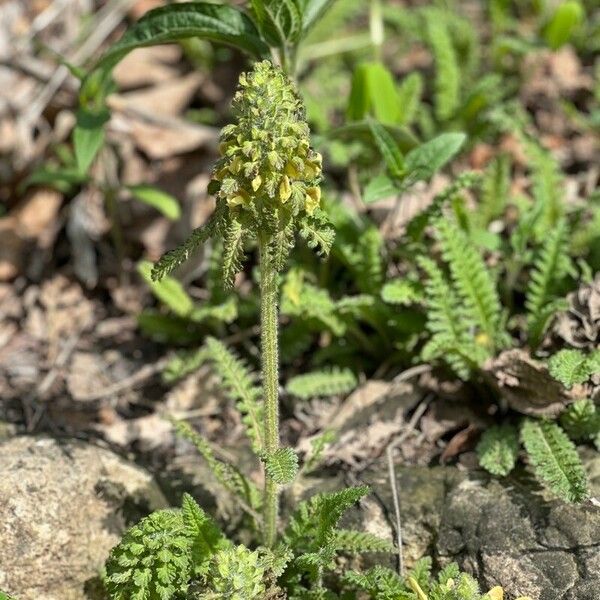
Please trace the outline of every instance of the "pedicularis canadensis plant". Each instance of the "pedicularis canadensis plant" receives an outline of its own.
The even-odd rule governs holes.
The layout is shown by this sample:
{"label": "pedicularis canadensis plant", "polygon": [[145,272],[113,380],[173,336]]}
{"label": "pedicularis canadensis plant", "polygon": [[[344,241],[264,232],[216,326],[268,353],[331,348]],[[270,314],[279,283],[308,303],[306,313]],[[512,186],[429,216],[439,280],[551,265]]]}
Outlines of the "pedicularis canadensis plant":
{"label": "pedicularis canadensis plant", "polygon": [[265,61],[257,63],[252,71],[242,75],[232,108],[237,122],[222,129],[220,151],[210,187],[218,202],[212,219],[181,246],[165,255],[154,267],[153,278],[158,280],[187,259],[200,244],[213,236],[223,238],[223,282],[229,287],[242,264],[246,244],[254,242],[258,245],[260,276],[261,324],[262,395],[246,366],[215,339],[207,339],[206,351],[241,410],[253,448],[264,465],[264,487],[262,495],[236,468],[216,459],[209,444],[185,423],[177,423],[178,432],[194,443],[221,483],[239,497],[242,508],[250,515],[263,543],[257,550],[231,544],[190,496],[185,496],[182,511],[158,511],[131,529],[112,553],[107,565],[107,587],[113,599],[138,599],[199,598],[278,598],[285,589],[290,598],[325,593],[324,574],[339,551],[393,551],[393,545],[370,534],[336,528],[342,513],[367,493],[366,487],[349,488],[333,494],[322,494],[298,505],[281,537],[278,518],[280,488],[295,479],[299,462],[294,450],[280,446],[278,394],[278,278],[299,232],[315,250],[327,254],[334,235],[320,209],[321,156],[311,149],[303,107],[294,87],[280,69]]}
{"label": "pedicularis canadensis plant", "polygon": [[231,286],[236,274],[241,269],[246,243],[255,240],[258,246],[260,271],[262,379],[263,399],[261,410],[263,419],[257,450],[265,465],[265,474],[263,530],[265,545],[272,547],[276,540],[278,489],[283,469],[286,480],[295,474],[297,460],[291,449],[281,449],[279,441],[278,382],[278,274],[284,267],[298,231],[308,240],[309,245],[324,253],[328,252],[333,233],[319,208],[320,196],[321,156],[310,147],[308,126],[305,120],[303,107],[296,91],[283,72],[267,61],[256,63],[252,72],[241,75],[239,89],[233,100],[233,112],[238,121],[223,128],[219,148],[221,156],[214,169],[210,190],[218,198],[214,216],[207,226],[196,231],[184,246],[166,255],[154,268],[153,277],[158,280],[187,257],[194,247],[210,237],[219,236],[224,240],[223,277],[225,286]]}

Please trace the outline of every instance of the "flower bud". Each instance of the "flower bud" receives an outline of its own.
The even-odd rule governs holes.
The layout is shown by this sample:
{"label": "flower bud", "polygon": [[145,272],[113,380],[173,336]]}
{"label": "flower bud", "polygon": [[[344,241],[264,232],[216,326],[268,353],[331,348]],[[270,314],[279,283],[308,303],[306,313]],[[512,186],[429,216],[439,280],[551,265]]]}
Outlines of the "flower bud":
{"label": "flower bud", "polygon": [[[237,122],[222,129],[219,150],[222,156],[213,171],[213,180],[220,183],[216,198],[225,202],[230,210],[243,211],[255,220],[254,225],[259,228],[307,214],[311,215],[320,203],[321,156],[310,147],[309,132],[302,103],[293,85],[282,71],[266,60],[255,65],[253,70],[240,76],[240,84],[233,101],[233,111]],[[235,179],[236,185],[232,184],[231,179]]]}

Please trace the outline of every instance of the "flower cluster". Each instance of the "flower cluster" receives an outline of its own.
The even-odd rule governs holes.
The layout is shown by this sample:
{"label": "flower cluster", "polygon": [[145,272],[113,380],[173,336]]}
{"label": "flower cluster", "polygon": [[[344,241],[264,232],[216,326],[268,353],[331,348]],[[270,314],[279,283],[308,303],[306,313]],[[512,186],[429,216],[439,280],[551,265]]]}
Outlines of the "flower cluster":
{"label": "flower cluster", "polygon": [[294,87],[283,72],[268,61],[255,64],[253,71],[241,75],[239,88],[233,100],[233,110],[238,122],[224,127],[221,134],[220,152],[222,157],[216,164],[212,180],[218,185],[217,198],[226,202],[230,210],[250,213],[259,223],[285,220],[304,214],[311,215],[320,203],[321,156],[310,147],[308,126],[305,119],[303,106]]}

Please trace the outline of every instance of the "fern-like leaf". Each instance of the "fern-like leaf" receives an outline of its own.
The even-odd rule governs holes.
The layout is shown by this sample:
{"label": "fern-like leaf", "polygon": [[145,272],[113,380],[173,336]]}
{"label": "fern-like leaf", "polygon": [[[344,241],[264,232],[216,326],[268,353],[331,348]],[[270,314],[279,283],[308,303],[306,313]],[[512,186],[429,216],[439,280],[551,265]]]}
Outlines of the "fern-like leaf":
{"label": "fern-like leaf", "polygon": [[406,306],[420,302],[424,299],[423,289],[421,285],[416,282],[406,279],[393,279],[384,284],[381,290],[381,298],[385,303]]}
{"label": "fern-like leaf", "polygon": [[569,502],[578,502],[587,498],[588,492],[586,475],[575,447],[561,428],[555,423],[530,419],[526,419],[521,428],[521,438],[538,478],[546,484],[552,492],[561,498]]}
{"label": "fern-like leaf", "polygon": [[193,444],[204,459],[219,483],[239,500],[242,506],[252,517],[256,516],[255,511],[260,508],[262,496],[258,488],[239,471],[235,466],[217,459],[211,446],[206,440],[187,423],[183,421],[175,421],[174,425],[176,433]]}
{"label": "fern-like leaf", "polygon": [[303,218],[300,223],[300,235],[306,242],[309,247],[317,252],[321,256],[328,256],[331,250],[335,237],[335,231],[328,219],[326,213],[317,209],[313,215]]}
{"label": "fern-like leaf", "polygon": [[548,367],[550,374],[568,388],[570,388],[574,385],[584,383],[593,375],[600,372],[600,351],[596,351],[588,355],[576,349],[563,349],[549,358]]}
{"label": "fern-like leaf", "polygon": [[356,554],[372,552],[391,553],[398,551],[392,542],[371,533],[344,529],[337,529],[334,533],[332,542],[338,551],[352,554]]}
{"label": "fern-like leaf", "polygon": [[299,470],[298,463],[298,456],[292,448],[287,447],[277,449],[273,454],[265,454],[262,458],[264,462],[266,471],[273,481],[280,485],[286,485],[292,482],[295,478]]}
{"label": "fern-like leaf", "polygon": [[566,223],[562,220],[554,229],[549,232],[534,262],[527,291],[525,304],[528,314],[528,325],[531,347],[537,347],[541,341],[541,337],[554,311],[548,312],[546,308],[556,299],[554,295],[557,283],[567,274],[570,264],[567,252]]}
{"label": "fern-like leaf", "polygon": [[495,475],[502,476],[506,476],[513,470],[518,456],[519,446],[518,432],[516,428],[509,425],[495,426],[485,431],[477,447],[477,451],[480,465],[489,472]]}
{"label": "fern-like leaf", "polygon": [[332,368],[308,373],[291,378],[286,387],[286,391],[292,395],[302,399],[331,396],[348,393],[356,387],[357,381],[355,374],[349,369],[341,369],[333,366]]}
{"label": "fern-like leaf", "polygon": [[600,411],[593,401],[588,399],[583,399],[577,401],[571,405],[561,414],[560,423],[570,438],[579,441],[592,441],[600,435]]}
{"label": "fern-like leaf", "polygon": [[275,269],[279,272],[283,271],[287,263],[288,258],[295,243],[295,229],[293,220],[291,218],[287,225],[279,229],[274,235],[269,250],[271,254],[271,261]]}
{"label": "fern-like leaf", "polygon": [[470,340],[469,332],[463,320],[456,317],[459,313],[457,295],[450,286],[440,268],[430,259],[426,257],[419,257],[418,264],[425,272],[428,277],[425,287],[425,294],[428,320],[426,325],[432,337],[423,349],[422,355],[425,360],[431,360],[437,358],[443,358],[461,378],[467,379],[472,369],[485,359]]}
{"label": "fern-like leaf", "polygon": [[463,318],[475,325],[483,337],[481,345],[490,349],[494,349],[502,335],[500,328],[502,309],[495,283],[483,259],[464,231],[457,226],[453,221],[441,218],[437,220],[436,228],[439,234],[443,256],[449,266],[454,284],[461,297]]}
{"label": "fern-like leaf", "polygon": [[284,536],[284,541],[291,547],[306,547],[308,551],[317,551],[325,546],[330,545],[339,520],[346,511],[359,500],[369,493],[369,489],[366,485],[348,488],[337,492],[319,494],[307,501],[301,502],[289,520]]}
{"label": "fern-like leaf", "polygon": [[191,552],[193,568],[196,575],[204,574],[208,563],[213,554],[230,544],[214,522],[201,508],[191,496],[187,493],[183,495],[182,504],[182,516],[188,534],[191,540]]}
{"label": "fern-like leaf", "polygon": [[502,214],[508,202],[510,189],[510,162],[507,155],[501,155],[493,160],[487,168],[482,181],[480,202],[476,213],[474,217],[481,227],[487,228],[490,222]]}
{"label": "fern-like leaf", "polygon": [[442,210],[445,205],[459,195],[461,191],[478,186],[482,180],[482,175],[474,171],[467,171],[457,176],[444,190],[435,196],[432,202],[425,210],[413,217],[407,226],[407,235],[416,240],[420,239],[424,231],[428,225],[441,215]]}
{"label": "fern-like leaf", "polygon": [[251,372],[243,361],[232,352],[221,342],[214,338],[208,337],[205,343],[206,352],[213,363],[216,373],[221,379],[222,384],[230,397],[237,401],[237,407],[241,414],[248,438],[252,444],[254,450],[258,453],[262,450],[264,444],[263,423],[263,408],[260,400],[261,392],[260,387],[256,385],[257,375]]}
{"label": "fern-like leaf", "polygon": [[362,572],[350,571],[344,574],[344,579],[348,584],[365,592],[374,600],[415,600],[415,596],[413,592],[407,588],[402,578],[395,571],[379,565]]}
{"label": "fern-like leaf", "polygon": [[237,273],[241,271],[244,257],[244,253],[245,233],[242,225],[238,220],[230,219],[227,227],[224,232],[222,261],[223,279],[224,287],[227,289],[233,287],[234,280]]}
{"label": "fern-like leaf", "polygon": [[457,56],[447,24],[438,11],[432,11],[426,15],[426,24],[428,39],[433,54],[436,67],[435,80],[435,112],[438,119],[443,121],[451,117],[457,109],[460,99],[460,73]]}
{"label": "fern-like leaf", "polygon": [[151,277],[153,281],[159,281],[189,259],[199,248],[203,244],[209,239],[215,235],[220,222],[221,216],[218,211],[205,225],[195,229],[183,244],[177,248],[164,254],[154,266],[151,273]]}
{"label": "fern-like leaf", "polygon": [[214,554],[205,577],[206,583],[204,593],[200,593],[199,600],[262,600],[266,597],[265,574],[265,566],[259,550],[252,551],[242,545],[236,546],[230,545]]}
{"label": "fern-like leaf", "polygon": [[400,84],[398,88],[399,119],[399,124],[408,125],[412,123],[415,118],[420,103],[424,85],[423,78],[419,72],[415,71],[407,75]]}
{"label": "fern-like leaf", "polygon": [[162,510],[153,513],[128,530],[118,545],[112,549],[106,565],[105,585],[112,600],[175,600],[186,592],[192,573],[192,563],[191,559],[192,539],[185,524],[180,511]]}

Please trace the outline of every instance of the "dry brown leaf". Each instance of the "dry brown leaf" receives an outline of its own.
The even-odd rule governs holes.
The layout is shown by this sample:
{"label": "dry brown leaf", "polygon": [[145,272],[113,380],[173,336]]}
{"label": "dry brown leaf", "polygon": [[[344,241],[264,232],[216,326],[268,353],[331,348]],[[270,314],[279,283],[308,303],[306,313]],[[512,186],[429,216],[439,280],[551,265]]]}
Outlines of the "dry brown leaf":
{"label": "dry brown leaf", "polygon": [[555,328],[556,333],[572,347],[595,349],[600,341],[600,274],[597,274],[595,280],[591,284],[583,285],[576,291],[568,295],[569,308],[564,312],[559,314]]}
{"label": "dry brown leaf", "polygon": [[26,258],[26,253],[30,242],[37,242],[40,247],[47,248],[50,241],[54,239],[54,226],[63,198],[62,194],[51,189],[41,188],[30,191],[14,210],[8,215],[0,220],[0,236],[2,240],[0,247],[0,282],[12,279],[18,275],[22,268]]}
{"label": "dry brown leaf", "polygon": [[455,434],[450,440],[444,449],[441,455],[441,462],[446,462],[465,451],[472,448],[475,440],[478,436],[479,428],[473,424],[469,424],[468,426]]}
{"label": "dry brown leaf", "polygon": [[130,135],[136,146],[151,159],[164,159],[178,154],[182,154],[204,146],[215,146],[218,139],[218,129],[190,123],[180,119],[151,119],[130,112],[124,113],[115,112],[111,120],[111,129],[124,132]]}
{"label": "dry brown leaf", "polygon": [[124,111],[132,108],[137,113],[175,117],[180,115],[189,104],[204,79],[203,75],[199,73],[190,73],[189,75],[171,80],[155,85],[148,89],[110,96],[109,102],[110,109]]}
{"label": "dry brown leaf", "polygon": [[114,69],[113,76],[117,85],[120,90],[138,88],[176,78],[179,72],[175,65],[180,60],[182,52],[179,45],[164,45],[137,49],[127,55]]}
{"label": "dry brown leaf", "polygon": [[87,397],[112,383],[111,379],[107,374],[107,365],[97,353],[85,352],[75,352],[72,358],[66,380],[67,388],[73,399],[78,401],[85,400]]}
{"label": "dry brown leaf", "polygon": [[526,351],[519,349],[512,349],[502,353],[497,357],[488,361],[484,367],[491,383],[496,389],[501,398],[505,400],[510,408],[524,414],[535,416],[556,416],[571,402],[581,393],[581,389],[566,390],[561,383],[554,379],[549,373],[546,365],[533,359]]}

